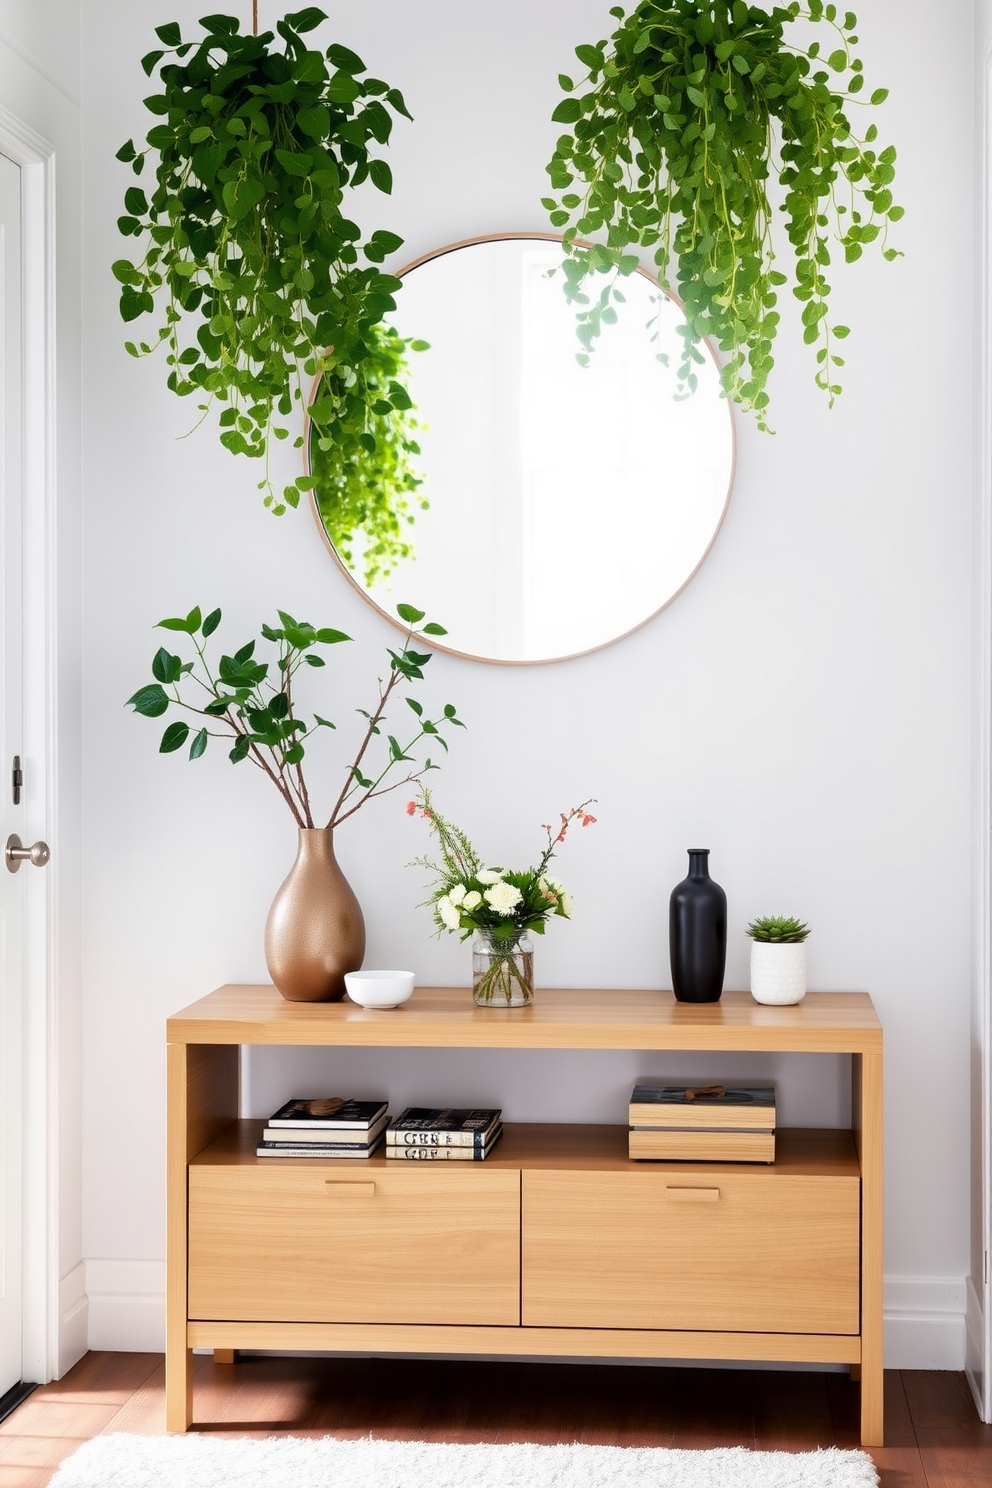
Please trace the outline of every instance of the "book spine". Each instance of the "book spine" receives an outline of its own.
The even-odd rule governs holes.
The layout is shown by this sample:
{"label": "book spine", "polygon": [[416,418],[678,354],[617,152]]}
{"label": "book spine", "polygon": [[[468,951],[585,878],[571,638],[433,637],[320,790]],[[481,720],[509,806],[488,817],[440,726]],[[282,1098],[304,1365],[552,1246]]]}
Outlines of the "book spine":
{"label": "book spine", "polygon": [[628,1117],[630,1126],[647,1129],[684,1128],[688,1126],[727,1129],[731,1128],[773,1130],[776,1125],[776,1107],[703,1107],[682,1103],[630,1102]]}
{"label": "book spine", "polygon": [[430,1147],[469,1147],[480,1148],[486,1146],[492,1135],[493,1127],[483,1131],[433,1131],[427,1130],[407,1131],[390,1128],[386,1133],[387,1143],[391,1146]]}
{"label": "book spine", "polygon": [[333,1158],[364,1158],[373,1154],[383,1145],[381,1137],[367,1145],[322,1143],[307,1143],[303,1144],[260,1142],[256,1149],[256,1156]]}
{"label": "book spine", "polygon": [[394,1145],[386,1144],[386,1160],[395,1160],[447,1161],[454,1160],[480,1161],[485,1159],[494,1144],[482,1148],[449,1146],[443,1147]]}
{"label": "book spine", "polygon": [[364,1152],[378,1143],[361,1141],[351,1142],[330,1142],[303,1140],[288,1140],[263,1133],[259,1146],[272,1149],[295,1148],[305,1148],[312,1149],[316,1152],[326,1152],[332,1150],[336,1152]]}

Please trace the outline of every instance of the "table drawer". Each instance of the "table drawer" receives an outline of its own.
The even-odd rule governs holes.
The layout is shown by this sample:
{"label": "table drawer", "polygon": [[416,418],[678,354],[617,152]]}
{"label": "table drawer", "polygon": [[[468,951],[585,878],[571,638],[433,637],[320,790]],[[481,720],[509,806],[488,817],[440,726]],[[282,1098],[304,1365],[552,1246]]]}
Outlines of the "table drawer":
{"label": "table drawer", "polygon": [[668,1170],[619,1173],[529,1171],[522,1174],[522,1323],[529,1326],[546,1326],[856,1334],[859,1329],[859,1178],[824,1176]]}
{"label": "table drawer", "polygon": [[365,1170],[309,1166],[193,1165],[189,1170],[189,1315],[192,1319],[518,1325],[519,1321],[519,1171],[449,1166],[381,1165]]}

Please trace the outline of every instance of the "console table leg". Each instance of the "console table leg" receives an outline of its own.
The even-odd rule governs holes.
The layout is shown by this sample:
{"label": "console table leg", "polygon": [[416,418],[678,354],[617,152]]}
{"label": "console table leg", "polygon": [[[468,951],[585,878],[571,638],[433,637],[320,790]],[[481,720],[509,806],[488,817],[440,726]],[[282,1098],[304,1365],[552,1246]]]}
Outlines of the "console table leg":
{"label": "console table leg", "polygon": [[192,1423],[193,1385],[193,1356],[191,1350],[185,1348],[181,1350],[167,1351],[166,1360],[166,1431],[184,1433]]}
{"label": "console table leg", "polygon": [[237,1361],[237,1350],[233,1348],[213,1348],[213,1360],[215,1364],[230,1365],[234,1365]]}
{"label": "console table leg", "polygon": [[853,1081],[854,1128],[860,1156],[862,1196],[861,1357],[861,1441],[864,1446],[884,1446],[883,1378],[884,1358],[883,1321],[883,1186],[882,1141],[883,1119],[882,1054],[867,1053],[854,1056]]}

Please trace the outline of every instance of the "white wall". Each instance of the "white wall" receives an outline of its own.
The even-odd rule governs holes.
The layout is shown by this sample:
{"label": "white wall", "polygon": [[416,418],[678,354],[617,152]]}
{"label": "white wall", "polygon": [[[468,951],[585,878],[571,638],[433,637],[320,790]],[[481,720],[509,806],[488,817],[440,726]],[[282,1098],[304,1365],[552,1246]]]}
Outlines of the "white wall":
{"label": "white wall", "polygon": [[[439,655],[428,670],[430,696],[455,702],[469,726],[434,783],[438,801],[496,859],[532,853],[547,815],[595,794],[600,824],[567,844],[559,869],[576,896],[576,917],[538,943],[538,979],[546,985],[667,986],[667,895],[685,871],[687,846],[705,843],[731,906],[727,986],[746,986],[748,918],[774,910],[808,918],[811,986],[871,991],[887,1032],[887,1299],[890,1366],[963,1367],[968,1233],[969,761],[972,97],[959,61],[972,48],[972,0],[943,0],[938,28],[927,0],[862,0],[860,34],[869,82],[892,89],[878,127],[899,148],[900,260],[832,271],[837,308],[852,326],[843,398],[828,412],[788,307],[773,385],[773,438],[740,419],[738,477],[727,521],[701,573],[669,611],[621,644],[583,659],[541,668],[494,668]],[[195,765],[157,755],[157,727],[123,711],[123,700],[145,680],[161,616],[219,603],[229,620],[220,635],[246,639],[279,606],[355,636],[333,684],[339,723],[368,702],[391,634],[340,579],[304,511],[276,520],[261,510],[254,467],[222,452],[209,428],[183,441],[191,409],[166,392],[164,365],[126,357],[109,264],[127,250],[114,227],[130,172],[113,159],[120,142],[147,129],[139,61],[163,18],[193,24],[202,6],[88,0],[83,31],[85,197],[85,988],[84,1254],[90,1259],[92,1346],[159,1347],[164,1236],[164,1017],[225,980],[266,980],[260,937],[268,903],[294,855],[294,827],[276,794],[216,753]],[[442,243],[490,231],[543,228],[544,167],[558,131],[548,120],[575,45],[607,33],[608,5],[597,0],[513,0],[483,11],[459,1],[341,0],[319,37],[356,48],[374,73],[403,89],[416,123],[396,125],[393,198],[369,200],[366,220],[406,235],[396,265]],[[385,1083],[395,1100],[494,1096],[512,1116],[622,1119],[635,1061],[627,1056],[459,1058],[451,1069],[416,1053],[367,1064],[349,1057],[350,1082]],[[386,797],[341,829],[338,854],[366,910],[369,964],[411,964],[424,982],[464,983],[468,948],[431,939],[419,875],[403,866],[426,845],[397,798]],[[840,1120],[841,1071],[807,1062],[774,1068],[787,1122]],[[273,1057],[252,1062],[249,1100],[259,1112],[311,1079],[310,1066]],[[325,793],[348,756],[349,728],[340,726]],[[281,13],[263,0],[263,24]]]}
{"label": "white wall", "polygon": [[[36,652],[51,644],[51,674],[33,683],[47,688],[45,707],[59,741],[55,771],[36,795],[32,826],[45,834],[53,849],[47,884],[58,910],[48,927],[51,985],[48,1009],[31,1011],[32,1028],[51,1016],[54,1029],[48,1069],[55,1122],[49,1152],[61,1200],[48,1237],[31,1236],[27,1377],[68,1367],[86,1346],[82,1264],[80,1130],[80,1059],[81,709],[79,680],[81,619],[80,390],[81,282],[79,0],[7,0],[0,14],[0,107],[16,137],[23,131],[32,193],[44,198],[43,177],[52,183],[55,301],[49,353],[34,349],[35,360],[47,360],[57,425],[52,447],[43,457],[31,450],[32,469],[44,466],[52,481],[44,520],[51,549],[48,581],[54,595],[51,633],[44,643],[34,636]],[[58,1284],[49,1340],[33,1312],[38,1293],[34,1273],[53,1264]],[[40,1215],[37,1166],[31,1163],[29,1201],[31,1215]],[[43,1112],[45,1095],[32,1089],[32,1119],[36,1125]],[[42,279],[48,266],[36,260],[30,269]],[[28,768],[44,771],[41,749]],[[31,600],[45,608],[45,600],[32,591]],[[41,1262],[37,1252],[43,1246],[50,1252]]]}

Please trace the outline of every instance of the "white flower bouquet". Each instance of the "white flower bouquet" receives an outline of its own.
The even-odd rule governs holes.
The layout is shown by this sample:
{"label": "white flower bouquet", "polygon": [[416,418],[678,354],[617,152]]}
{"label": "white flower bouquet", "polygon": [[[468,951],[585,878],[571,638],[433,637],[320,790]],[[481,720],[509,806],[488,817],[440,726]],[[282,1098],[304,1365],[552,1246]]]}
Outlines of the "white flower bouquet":
{"label": "white flower bouquet", "polygon": [[486,866],[463,831],[442,817],[432,805],[430,792],[423,789],[420,800],[408,802],[407,812],[425,817],[438,840],[439,861],[421,856],[410,865],[426,868],[433,879],[428,905],[433,912],[437,933],[459,933],[464,940],[477,931],[488,938],[491,966],[475,987],[476,1002],[504,1001],[511,1004],[531,1000],[530,994],[518,998],[512,994],[512,979],[524,973],[514,970],[514,960],[528,931],[543,934],[549,916],[572,917],[572,898],[559,880],[548,873],[548,867],[573,820],[586,827],[597,820],[587,808],[594,803],[592,798],[560,815],[560,827],[544,824],[548,842],[537,866],[520,871]]}

